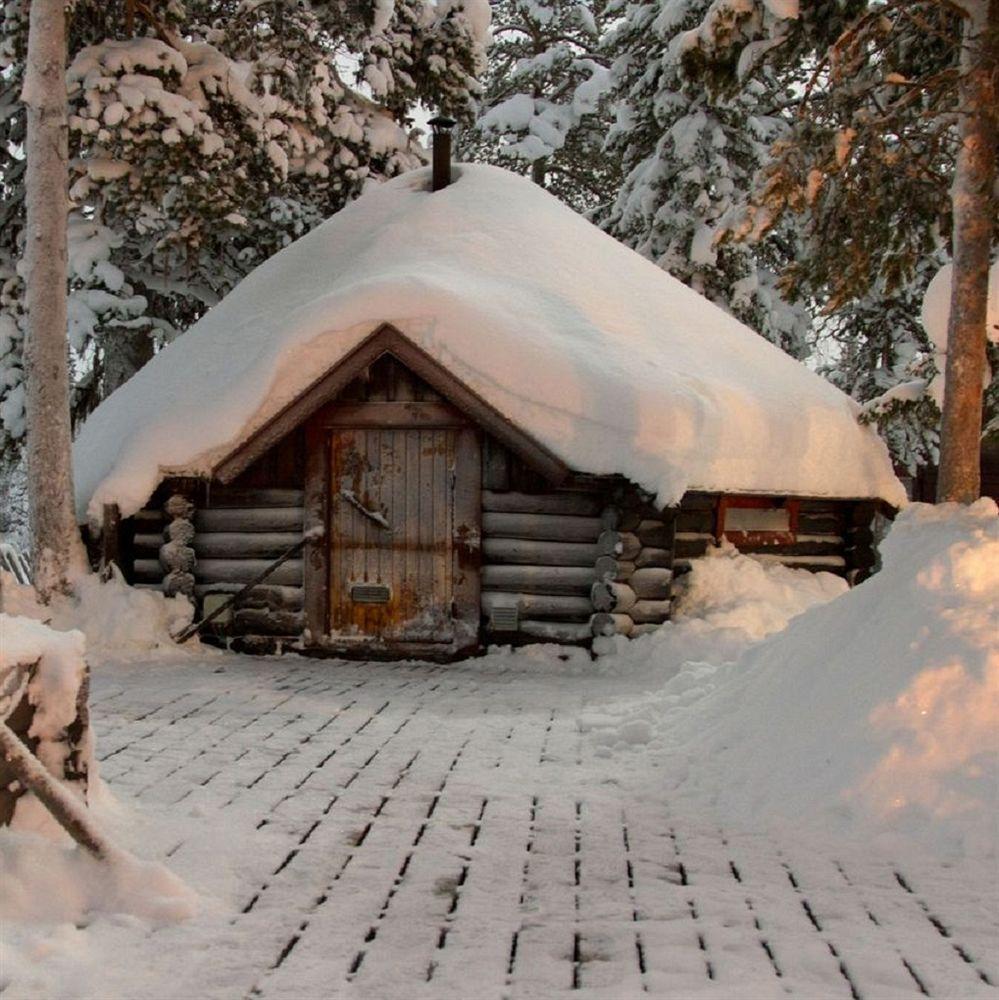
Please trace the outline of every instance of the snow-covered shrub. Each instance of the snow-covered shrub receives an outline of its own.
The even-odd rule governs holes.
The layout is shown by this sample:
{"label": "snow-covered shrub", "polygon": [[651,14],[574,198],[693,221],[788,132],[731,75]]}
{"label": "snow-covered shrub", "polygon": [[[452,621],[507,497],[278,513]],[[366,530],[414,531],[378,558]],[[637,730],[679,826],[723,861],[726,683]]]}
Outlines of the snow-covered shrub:
{"label": "snow-covered shrub", "polygon": [[[24,740],[51,775],[70,782],[85,796],[94,765],[87,707],[88,672],[85,657],[85,638],[79,631],[59,632],[29,617],[0,613],[0,717]],[[12,824],[25,829],[53,829],[54,825],[40,804],[13,781],[4,764],[0,768],[0,825]]]}

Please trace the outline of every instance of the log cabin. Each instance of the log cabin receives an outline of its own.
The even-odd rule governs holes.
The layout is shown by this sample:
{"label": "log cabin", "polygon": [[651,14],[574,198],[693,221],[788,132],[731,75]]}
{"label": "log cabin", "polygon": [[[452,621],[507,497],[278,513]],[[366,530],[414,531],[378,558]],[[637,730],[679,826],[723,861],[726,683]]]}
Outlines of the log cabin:
{"label": "log cabin", "polygon": [[264,264],[90,415],[75,445],[80,519],[100,530],[99,557],[135,584],[191,597],[199,617],[213,615],[201,638],[247,651],[286,648],[336,656],[454,658],[495,643],[591,643],[594,637],[644,634],[669,619],[675,578],[722,538],[762,559],[860,580],[874,567],[873,521],[905,500],[885,448],[846,396],[708,301],[607,236],[529,181],[493,167],[450,164],[443,122],[432,168],[403,176],[371,192]]}

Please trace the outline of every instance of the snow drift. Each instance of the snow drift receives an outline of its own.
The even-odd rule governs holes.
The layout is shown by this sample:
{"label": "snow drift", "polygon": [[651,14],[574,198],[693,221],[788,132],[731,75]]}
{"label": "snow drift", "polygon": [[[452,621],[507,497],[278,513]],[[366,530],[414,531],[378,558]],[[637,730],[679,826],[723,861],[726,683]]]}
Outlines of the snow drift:
{"label": "snow drift", "polygon": [[464,165],[449,188],[430,194],[428,170],[412,172],[376,188],[261,266],[188,332],[162,352],[90,415],[75,447],[79,514],[97,517],[104,503],[118,503],[126,517],[138,510],[165,474],[205,474],[382,323],[390,322],[506,416],[578,471],[622,474],[671,503],[689,489],[882,498],[899,506],[906,499],[876,432],[857,423],[858,408],[848,397],[711,303],[606,234],[528,180],[493,167]]}
{"label": "snow drift", "polygon": [[56,596],[48,606],[40,603],[32,587],[19,584],[10,573],[0,572],[0,611],[43,621],[61,632],[77,630],[85,636],[87,648],[94,652],[118,656],[141,654],[153,651],[185,655],[181,647],[177,647],[173,637],[192,621],[194,608],[184,595],[168,597],[158,591],[130,587],[117,570],[106,582],[91,573],[77,579],[73,596]]}
{"label": "snow drift", "polygon": [[[0,923],[4,928],[4,972],[0,979],[0,992],[9,983],[12,968],[31,976],[32,955],[25,955],[19,945],[23,923],[86,925],[98,913],[127,914],[157,925],[190,918],[197,911],[197,895],[160,864],[143,862],[107,841],[105,857],[98,859],[71,845],[68,836],[33,793],[25,792],[15,802],[10,828],[0,828]],[[24,694],[35,708],[27,735],[34,740],[33,753],[51,776],[64,781],[70,752],[81,755],[74,768],[86,772],[91,785],[97,781],[91,734],[87,728],[78,747],[71,746],[67,733],[81,712],[86,682],[85,637],[79,630],[59,631],[32,618],[0,612],[0,677],[5,681],[0,699],[0,718],[5,719]],[[89,816],[79,782],[67,784],[79,798],[72,798],[73,810]],[[12,681],[18,667],[32,668],[18,687]]]}
{"label": "snow drift", "polygon": [[15,922],[79,924],[92,920],[97,913],[127,914],[157,926],[188,919],[196,914],[198,907],[197,895],[161,864],[142,861],[120,849],[113,851],[111,860],[97,860],[79,849],[66,847],[35,835],[3,830],[0,834],[0,865],[4,873],[3,888],[0,892],[0,919],[10,931]]}
{"label": "snow drift", "polygon": [[827,572],[816,573],[775,563],[769,564],[742,554],[727,540],[718,548],[709,548],[707,557],[695,560],[688,578],[680,584],[674,619],[691,624],[696,621],[710,627],[739,629],[750,639],[760,639],[785,627],[791,619],[818,604],[824,603],[846,592],[849,584],[841,577]]}
{"label": "snow drift", "polygon": [[690,662],[616,725],[620,731],[632,718],[654,719],[654,736],[671,754],[671,765],[686,793],[710,798],[727,819],[753,824],[780,817],[836,829],[854,825],[915,839],[944,854],[994,854],[999,804],[999,524],[995,502],[984,498],[970,507],[913,505],[900,516],[882,546],[884,569],[854,590],[794,618],[785,629],[750,647],[732,664]]}
{"label": "snow drift", "polygon": [[[599,638],[601,655],[593,666],[588,664],[580,671],[589,675],[597,671],[615,683],[607,701],[579,717],[580,729],[590,733],[600,756],[610,756],[613,750],[641,744],[657,751],[672,745],[673,712],[700,701],[726,673],[722,665],[735,663],[753,643],[784,629],[793,618],[848,591],[847,581],[833,574],[792,568],[741,554],[728,542],[691,562],[691,571],[676,582],[674,616],[665,627],[634,639],[618,636]],[[626,691],[645,688],[643,694],[629,696]]]}

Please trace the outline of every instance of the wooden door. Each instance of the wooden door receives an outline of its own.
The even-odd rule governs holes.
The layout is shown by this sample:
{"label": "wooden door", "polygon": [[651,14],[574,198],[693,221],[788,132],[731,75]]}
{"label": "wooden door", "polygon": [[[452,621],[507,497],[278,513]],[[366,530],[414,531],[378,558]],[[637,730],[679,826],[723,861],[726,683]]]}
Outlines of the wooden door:
{"label": "wooden door", "polygon": [[[414,644],[467,645],[467,607],[460,598],[467,590],[467,569],[459,551],[466,527],[458,524],[464,518],[462,484],[480,475],[475,431],[465,427],[352,426],[330,428],[328,440],[329,539],[328,558],[329,635],[332,640],[373,640],[386,646]],[[476,447],[469,451],[469,435]]]}

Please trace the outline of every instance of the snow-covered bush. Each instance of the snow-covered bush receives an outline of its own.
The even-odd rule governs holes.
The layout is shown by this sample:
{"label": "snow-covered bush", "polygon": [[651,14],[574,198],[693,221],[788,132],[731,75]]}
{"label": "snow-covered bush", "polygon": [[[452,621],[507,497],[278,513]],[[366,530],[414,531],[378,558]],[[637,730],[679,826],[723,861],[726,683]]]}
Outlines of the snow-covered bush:
{"label": "snow-covered bush", "polygon": [[[87,669],[84,637],[79,631],[59,632],[32,618],[0,612],[0,716],[31,748],[35,756],[53,776],[70,782],[85,796],[94,765],[87,707]],[[10,775],[6,774],[0,784],[0,824],[11,824],[24,829],[54,829],[55,825],[32,795],[16,785],[12,788]]]}

